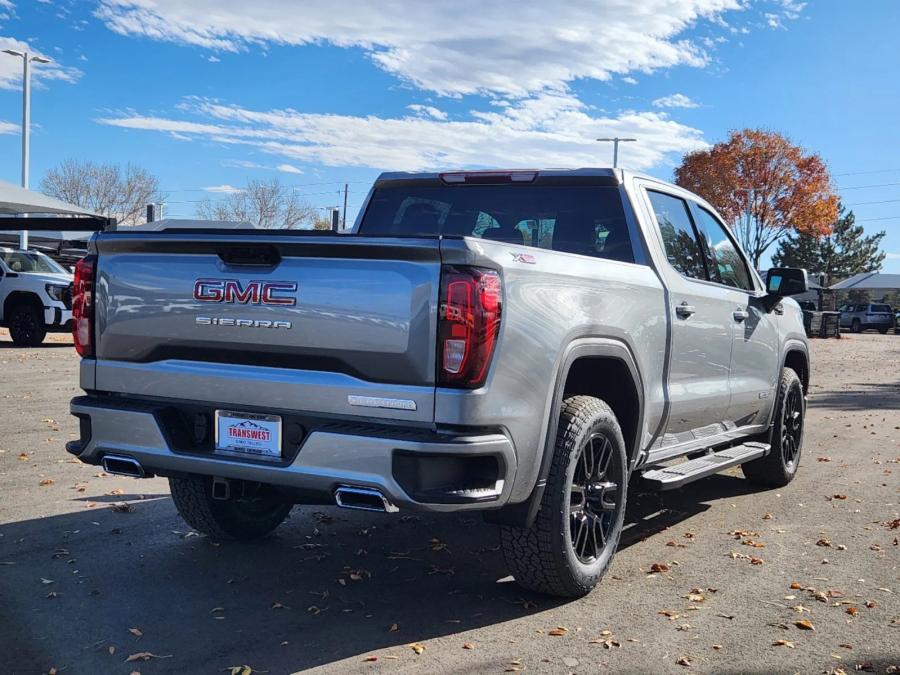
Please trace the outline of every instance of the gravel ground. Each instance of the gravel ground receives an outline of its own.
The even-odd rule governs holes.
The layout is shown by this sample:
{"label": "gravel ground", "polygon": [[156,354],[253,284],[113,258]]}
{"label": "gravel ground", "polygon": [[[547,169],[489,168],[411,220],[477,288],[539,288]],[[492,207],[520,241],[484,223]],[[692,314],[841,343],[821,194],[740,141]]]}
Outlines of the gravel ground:
{"label": "gravel ground", "polygon": [[191,532],[175,513],[165,480],[114,477],[69,458],[62,445],[77,432],[67,404],[76,391],[77,360],[67,338],[54,335],[42,349],[15,349],[0,332],[0,653],[0,671],[15,673],[214,673],[245,664],[255,672],[284,673],[316,668],[324,672],[627,672],[835,673],[869,669],[883,673],[900,666],[900,336],[867,334],[811,343],[814,362],[804,452],[799,477],[783,490],[755,491],[735,469],[665,495],[632,493],[623,544],[603,584],[587,598],[569,603],[525,593],[506,577],[494,529],[475,517],[362,514],[330,508],[298,507],[274,536],[258,543],[217,545]]}

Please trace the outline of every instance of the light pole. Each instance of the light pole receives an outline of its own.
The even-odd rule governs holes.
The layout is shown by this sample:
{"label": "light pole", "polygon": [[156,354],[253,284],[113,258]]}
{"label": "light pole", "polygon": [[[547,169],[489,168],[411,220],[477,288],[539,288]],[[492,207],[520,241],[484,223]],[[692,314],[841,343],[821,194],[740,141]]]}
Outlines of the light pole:
{"label": "light pole", "polygon": [[[2,51],[10,55],[22,58],[23,62],[23,104],[22,127],[22,187],[28,189],[29,185],[30,136],[30,62],[43,63],[50,63],[50,59],[37,55],[32,55],[26,51],[8,49]],[[27,249],[28,245],[28,231],[23,229],[20,233],[20,248]]]}
{"label": "light pole", "polygon": [[614,137],[610,138],[600,138],[596,139],[597,141],[608,142],[612,142],[614,145],[613,168],[617,168],[618,152],[618,147],[620,142],[634,142],[638,139],[632,138],[625,138]]}

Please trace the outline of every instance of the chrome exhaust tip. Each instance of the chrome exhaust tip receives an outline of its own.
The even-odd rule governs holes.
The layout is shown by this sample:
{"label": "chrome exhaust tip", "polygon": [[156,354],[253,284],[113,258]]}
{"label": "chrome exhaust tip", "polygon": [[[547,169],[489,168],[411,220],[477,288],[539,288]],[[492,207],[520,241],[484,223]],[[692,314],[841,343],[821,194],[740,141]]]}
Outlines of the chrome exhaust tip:
{"label": "chrome exhaust tip", "polygon": [[341,486],[335,492],[335,499],[336,505],[343,508],[378,512],[389,513],[395,513],[399,511],[398,507],[389,501],[380,491],[370,488]]}
{"label": "chrome exhaust tip", "polygon": [[115,455],[105,455],[101,460],[101,465],[104,471],[111,474],[122,475],[140,478],[146,477],[146,473],[140,463],[132,457]]}

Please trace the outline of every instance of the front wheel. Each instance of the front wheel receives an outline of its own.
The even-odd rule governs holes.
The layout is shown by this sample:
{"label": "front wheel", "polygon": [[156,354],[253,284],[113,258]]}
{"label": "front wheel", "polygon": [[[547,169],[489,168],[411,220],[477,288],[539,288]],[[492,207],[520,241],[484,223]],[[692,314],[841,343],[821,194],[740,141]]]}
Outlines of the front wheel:
{"label": "front wheel", "polygon": [[862,332],[862,327],[861,323],[859,319],[853,319],[851,326],[851,332],[858,333]]}
{"label": "front wheel", "polygon": [[254,496],[243,498],[234,497],[224,500],[214,499],[212,492],[212,477],[192,475],[184,477],[170,477],[169,484],[173,500],[180,515],[192,528],[216,540],[247,540],[261,538],[275,529],[289,514],[293,505],[278,498],[267,485],[260,485]]}
{"label": "front wheel", "polygon": [[590,592],[599,582],[609,566],[617,548],[623,526],[627,486],[627,459],[622,432],[615,415],[604,401],[588,396],[574,396],[565,400],[562,405],[551,467],[539,511],[531,528],[501,526],[501,546],[506,564],[519,584],[529,590],[565,597],[580,597]]}
{"label": "front wheel", "polygon": [[15,345],[23,347],[36,347],[42,343],[46,335],[46,330],[41,313],[37,307],[28,303],[20,304],[12,309],[8,321],[10,336]]}
{"label": "front wheel", "polygon": [[742,465],[742,470],[746,478],[757,484],[772,487],[781,487],[787,485],[795,476],[798,469],[802,446],[805,409],[805,401],[803,389],[800,379],[793,369],[784,368],[780,382],[774,420],[770,437],[771,450],[766,456]]}

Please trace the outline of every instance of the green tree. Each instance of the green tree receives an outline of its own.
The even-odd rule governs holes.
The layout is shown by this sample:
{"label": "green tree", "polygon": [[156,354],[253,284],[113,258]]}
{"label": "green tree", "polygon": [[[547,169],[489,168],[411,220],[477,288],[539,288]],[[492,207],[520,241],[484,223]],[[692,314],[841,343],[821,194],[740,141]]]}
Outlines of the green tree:
{"label": "green tree", "polygon": [[862,272],[876,272],[880,270],[886,254],[880,250],[880,243],[885,235],[884,231],[866,237],[863,227],[855,225],[855,217],[852,211],[846,211],[841,205],[838,217],[832,228],[831,233],[820,237],[799,232],[783,239],[772,259],[774,266],[801,267],[812,273],[824,274],[824,286],[829,286],[841,280]]}

